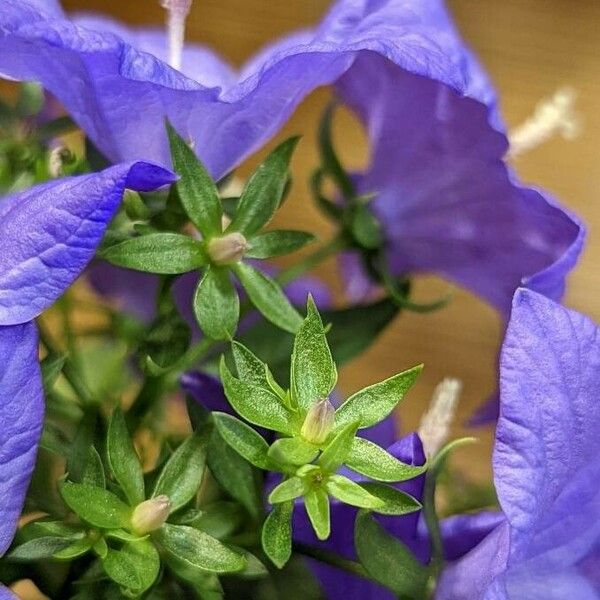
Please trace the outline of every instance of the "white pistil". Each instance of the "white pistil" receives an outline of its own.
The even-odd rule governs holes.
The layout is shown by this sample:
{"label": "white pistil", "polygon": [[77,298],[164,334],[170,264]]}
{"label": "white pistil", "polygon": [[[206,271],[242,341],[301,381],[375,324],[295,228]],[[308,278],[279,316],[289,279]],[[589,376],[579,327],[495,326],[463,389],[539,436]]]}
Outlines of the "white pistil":
{"label": "white pistil", "polygon": [[161,6],[167,10],[167,19],[166,23],[168,43],[168,63],[175,69],[180,70],[182,63],[182,57],[185,35],[185,22],[191,8],[192,0],[161,0]]}
{"label": "white pistil", "polygon": [[578,136],[582,129],[581,119],[574,109],[575,102],[577,95],[575,90],[569,86],[558,89],[550,98],[542,99],[537,105],[533,114],[529,118],[509,132],[509,140],[510,146],[508,155],[513,158],[528,152],[547,141],[555,135],[559,135],[568,140],[572,140]]}
{"label": "white pistil", "polygon": [[422,441],[426,457],[431,458],[439,451],[447,439],[449,434],[449,429],[454,417],[459,397],[462,388],[462,384],[458,379],[446,378],[436,386],[433,394],[429,409],[422,418],[418,433]]}

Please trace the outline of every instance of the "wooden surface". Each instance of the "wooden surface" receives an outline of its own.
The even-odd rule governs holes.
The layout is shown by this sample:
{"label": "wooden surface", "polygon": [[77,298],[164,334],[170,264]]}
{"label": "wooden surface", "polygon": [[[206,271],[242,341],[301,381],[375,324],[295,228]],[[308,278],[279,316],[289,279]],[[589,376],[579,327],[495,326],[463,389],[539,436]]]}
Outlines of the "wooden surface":
{"label": "wooden surface", "polygon": [[[449,3],[463,32],[491,74],[501,93],[503,111],[509,125],[517,124],[528,116],[538,100],[567,83],[579,91],[578,107],[586,123],[582,137],[571,143],[556,139],[519,160],[516,165],[524,180],[546,188],[587,221],[590,231],[588,246],[579,268],[570,280],[567,303],[600,321],[600,235],[600,205],[599,201],[600,169],[597,163],[600,141],[600,0],[453,0]],[[494,389],[496,376],[496,355],[500,337],[500,325],[494,311],[464,291],[457,290],[450,306],[437,314],[423,316],[411,314],[402,315],[367,354],[342,370],[341,387],[346,393],[419,362],[427,364],[424,373],[400,412],[405,430],[415,427],[436,383],[447,374],[461,378],[465,384],[459,419],[463,419]],[[315,22],[330,4],[324,0],[196,0],[188,24],[189,39],[211,45],[236,65],[274,36]],[[320,231],[324,240],[331,233],[311,205],[304,183],[316,162],[314,142],[315,123],[328,95],[319,91],[304,103],[281,135],[300,132],[305,135],[294,164],[296,187],[278,223]],[[63,3],[69,9],[101,10],[130,23],[160,24],[164,14],[155,0],[68,0]],[[366,156],[366,146],[359,126],[345,117],[336,129],[347,163],[359,166]],[[458,459],[477,477],[487,476],[491,433],[482,432],[482,445],[475,451],[464,450]],[[416,295],[427,300],[448,287],[431,277],[418,280]],[[333,262],[317,271],[339,291]]]}

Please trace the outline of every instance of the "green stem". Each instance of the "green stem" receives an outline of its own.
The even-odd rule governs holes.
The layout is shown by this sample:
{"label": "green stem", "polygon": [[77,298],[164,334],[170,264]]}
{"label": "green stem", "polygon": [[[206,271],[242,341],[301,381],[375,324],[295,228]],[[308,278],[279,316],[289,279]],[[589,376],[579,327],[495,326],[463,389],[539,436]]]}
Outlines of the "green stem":
{"label": "green stem", "polygon": [[[78,370],[71,358],[67,355],[62,371],[65,378],[75,393],[84,404],[89,405],[94,403],[94,399],[92,394],[84,380],[82,379]],[[38,327],[40,339],[42,343],[46,348],[48,352],[58,355],[62,353],[53,341],[49,333],[39,319],[38,322]]]}
{"label": "green stem", "polygon": [[438,518],[435,505],[436,474],[434,471],[429,471],[426,476],[423,498],[423,512],[426,525],[428,530],[431,546],[431,551],[432,555],[431,564],[433,578],[437,579],[443,567],[444,561],[444,551],[442,537]]}
{"label": "green stem", "polygon": [[347,242],[342,235],[335,237],[299,262],[281,271],[276,278],[279,284],[283,286],[307,272],[326,259],[339,251],[347,248]]}
{"label": "green stem", "polygon": [[305,556],[312,558],[366,579],[372,580],[362,565],[354,561],[344,558],[333,552],[298,542],[293,544],[294,551]]}

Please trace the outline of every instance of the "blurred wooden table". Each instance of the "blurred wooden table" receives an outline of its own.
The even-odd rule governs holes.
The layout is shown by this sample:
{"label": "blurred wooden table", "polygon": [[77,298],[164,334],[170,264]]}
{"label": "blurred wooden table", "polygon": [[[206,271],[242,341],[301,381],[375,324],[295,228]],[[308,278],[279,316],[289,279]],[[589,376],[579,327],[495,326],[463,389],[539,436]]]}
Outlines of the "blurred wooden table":
{"label": "blurred wooden table", "polygon": [[[587,221],[591,234],[581,265],[571,279],[566,303],[600,320],[600,236],[600,205],[596,199],[600,188],[600,169],[597,163],[600,140],[600,0],[451,0],[450,4],[461,30],[487,66],[501,93],[503,110],[508,123],[515,126],[528,116],[538,100],[567,83],[579,91],[579,109],[585,120],[584,134],[572,144],[556,139],[519,160],[516,165],[524,180],[546,188]],[[427,364],[423,375],[401,410],[405,430],[415,427],[436,383],[446,375],[458,376],[465,384],[459,419],[463,419],[494,389],[500,328],[495,312],[467,293],[458,289],[450,306],[437,314],[423,316],[411,314],[402,315],[367,354],[342,370],[341,385],[346,393],[419,362]],[[330,3],[324,0],[196,0],[188,24],[188,38],[211,45],[236,65],[273,37],[317,21]],[[295,161],[295,191],[278,222],[320,231],[325,239],[330,231],[311,205],[305,182],[316,161],[314,138],[315,125],[327,95],[323,90],[306,101],[282,133],[301,132],[305,136]],[[161,24],[164,16],[157,0],[65,0],[63,5],[70,10],[101,10],[130,23]],[[349,164],[361,165],[366,155],[366,146],[358,126],[338,127],[338,138]],[[459,458],[478,478],[487,475],[491,432],[483,432],[483,446],[474,451],[464,450]],[[432,298],[446,286],[426,277],[416,285],[416,296]],[[339,290],[333,262],[320,268],[318,273]]]}

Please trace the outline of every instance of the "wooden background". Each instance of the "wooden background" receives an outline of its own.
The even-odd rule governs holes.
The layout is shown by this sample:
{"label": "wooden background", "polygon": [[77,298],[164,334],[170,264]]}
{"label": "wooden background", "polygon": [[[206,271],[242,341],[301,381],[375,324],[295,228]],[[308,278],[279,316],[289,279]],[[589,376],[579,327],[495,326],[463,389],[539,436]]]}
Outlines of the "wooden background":
{"label": "wooden background", "polygon": [[[578,109],[586,122],[582,136],[572,143],[556,139],[519,160],[516,165],[524,180],[547,188],[588,222],[590,233],[586,252],[569,285],[567,303],[600,321],[600,276],[596,263],[600,257],[600,206],[596,203],[600,184],[600,169],[597,163],[600,141],[600,0],[450,0],[450,6],[463,33],[480,56],[500,90],[504,115],[511,126],[519,123],[529,115],[538,100],[567,83],[579,91]],[[495,388],[496,358],[501,329],[494,311],[464,291],[456,290],[451,306],[433,315],[402,314],[367,354],[342,370],[341,386],[345,393],[423,361],[427,369],[401,409],[403,428],[414,429],[436,383],[447,374],[458,377],[465,383],[458,424]],[[214,47],[236,65],[273,37],[317,21],[330,3],[326,0],[195,0],[188,24],[188,38]],[[300,131],[305,136],[294,162],[296,187],[279,222],[319,231],[325,240],[331,232],[312,206],[304,183],[316,162],[314,135],[316,121],[327,98],[326,90],[315,94],[302,105],[282,135]],[[157,0],[64,0],[68,10],[101,10],[130,23],[160,24],[164,16]],[[358,166],[365,160],[366,147],[360,128],[352,121],[344,118],[335,131],[347,163]],[[488,476],[491,431],[481,431],[482,445],[475,450],[463,450],[457,458],[476,478]],[[431,298],[448,287],[434,278],[422,278],[416,286],[417,298]],[[317,272],[339,291],[334,262],[322,266]]]}

